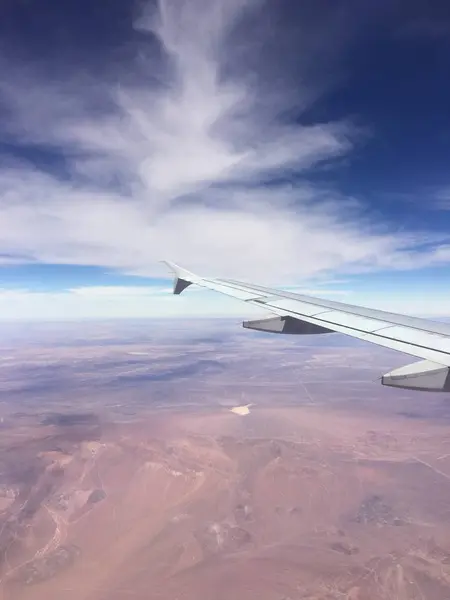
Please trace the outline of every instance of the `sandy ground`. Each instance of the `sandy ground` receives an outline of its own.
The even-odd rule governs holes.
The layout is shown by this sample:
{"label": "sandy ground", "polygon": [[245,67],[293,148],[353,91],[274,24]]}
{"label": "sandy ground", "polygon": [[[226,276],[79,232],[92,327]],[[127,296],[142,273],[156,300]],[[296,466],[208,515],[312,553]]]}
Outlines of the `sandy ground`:
{"label": "sandy ground", "polygon": [[15,436],[28,440],[39,456],[32,471],[22,468],[28,458],[23,454],[16,487],[4,483],[0,540],[2,551],[1,600],[67,600],[174,599],[332,599],[368,600],[397,598],[408,599],[447,600],[450,595],[450,527],[448,523],[450,499],[450,435],[446,426],[398,416],[390,419],[315,407],[267,408],[243,406],[231,408],[153,413],[135,423],[104,426],[100,434],[80,428],[70,443],[62,444],[61,428],[32,426],[8,434],[13,449]]}

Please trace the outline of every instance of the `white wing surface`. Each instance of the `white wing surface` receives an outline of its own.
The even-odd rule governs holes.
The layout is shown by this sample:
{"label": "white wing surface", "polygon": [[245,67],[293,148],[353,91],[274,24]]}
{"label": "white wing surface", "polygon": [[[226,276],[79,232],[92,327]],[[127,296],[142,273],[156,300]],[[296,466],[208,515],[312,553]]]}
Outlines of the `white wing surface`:
{"label": "white wing surface", "polygon": [[192,284],[219,292],[259,307],[276,315],[268,319],[243,322],[244,327],[267,332],[305,335],[337,332],[393,349],[419,358],[423,360],[390,372],[382,377],[382,383],[389,386],[431,391],[450,391],[450,324],[443,323],[377,310],[370,309],[269,288],[228,279],[214,279],[197,276],[173,263],[164,261],[175,274],[174,294],[179,294],[187,287]]}

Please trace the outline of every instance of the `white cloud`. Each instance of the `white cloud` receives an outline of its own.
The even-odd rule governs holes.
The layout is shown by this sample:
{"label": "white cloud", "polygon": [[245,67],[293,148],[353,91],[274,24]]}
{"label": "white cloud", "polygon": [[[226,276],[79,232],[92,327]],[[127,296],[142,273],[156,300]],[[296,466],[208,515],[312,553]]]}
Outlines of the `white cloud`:
{"label": "white cloud", "polygon": [[149,287],[139,286],[82,286],[84,287],[73,288],[67,291],[78,296],[89,297],[142,297],[166,295],[172,292],[171,288],[166,287],[148,286]]}
{"label": "white cloud", "polygon": [[[61,291],[35,291],[27,289],[0,289],[0,320],[76,320],[85,319],[124,318],[132,316],[136,318],[167,317],[234,316],[244,317],[262,314],[261,310],[243,303],[193,285],[183,296],[172,296],[172,287],[162,286],[106,286],[83,286]],[[287,290],[301,293],[328,296],[349,294],[347,290],[321,288],[309,290],[291,287]]]}
{"label": "white cloud", "polygon": [[[77,288],[60,292],[36,292],[28,290],[0,290],[0,321],[22,321],[27,320],[62,321],[92,319],[118,319],[131,317],[141,319],[160,317],[175,318],[209,317],[214,316],[236,318],[236,326],[245,318],[261,318],[270,314],[262,309],[228,297],[193,286],[181,296],[174,296],[165,288],[143,290],[137,287],[124,289],[116,286],[100,286],[96,288]],[[410,294],[406,303],[404,292],[396,292],[386,295],[381,289],[379,294],[318,288],[309,290],[303,289],[290,289],[289,291],[333,298],[347,303],[418,316],[448,317],[448,291],[443,291],[430,297]]]}
{"label": "white cloud", "polygon": [[24,290],[0,290],[0,321],[17,321],[30,320],[59,321],[93,319],[103,319],[173,317],[234,316],[244,317],[261,314],[259,310],[232,299],[196,288],[199,293],[180,296],[174,296],[162,288],[156,292],[143,293],[139,288],[123,289],[113,286],[91,288],[80,288],[58,292],[36,292]]}
{"label": "white cloud", "polygon": [[[235,28],[250,11],[255,11],[250,20],[256,19],[262,3],[250,0],[160,0],[159,11],[145,12],[136,25],[150,37],[156,36],[163,51],[163,58],[147,57],[140,63],[139,78],[131,76],[116,86],[75,76],[62,83],[50,83],[25,68],[4,66],[0,90],[11,114],[5,135],[10,141],[43,146],[67,157],[66,174],[58,176],[19,161],[0,168],[0,254],[53,263],[100,265],[139,275],[161,275],[166,271],[157,261],[166,257],[201,273],[261,281],[293,281],[325,271],[362,271],[377,268],[414,268],[416,264],[439,264],[450,261],[438,237],[394,232],[365,218],[358,202],[306,183],[311,170],[351,151],[359,135],[349,122],[334,122],[300,125],[298,119],[289,121],[286,115],[314,96],[314,80],[308,60],[308,43],[302,42],[298,62],[298,79],[287,90],[283,70],[293,57],[272,55],[272,68],[265,70],[263,61],[256,61],[259,71],[247,69],[253,49],[258,53],[264,44],[252,39],[245,27]],[[289,172],[295,173],[295,184],[290,186],[264,183]],[[414,250],[425,241],[433,244],[426,249]],[[242,61],[236,62],[236,48],[241,48]],[[305,40],[312,39],[305,25]],[[95,296],[97,292],[74,294]]]}
{"label": "white cloud", "polygon": [[284,286],[282,289],[291,293],[301,294],[321,297],[334,296],[345,296],[350,294],[349,290],[320,288],[314,289],[305,289],[304,287],[294,286]]}
{"label": "white cloud", "polygon": [[14,300],[18,299],[19,300],[25,297],[29,297],[33,292],[29,290],[25,289],[0,289],[0,299],[5,300]]}

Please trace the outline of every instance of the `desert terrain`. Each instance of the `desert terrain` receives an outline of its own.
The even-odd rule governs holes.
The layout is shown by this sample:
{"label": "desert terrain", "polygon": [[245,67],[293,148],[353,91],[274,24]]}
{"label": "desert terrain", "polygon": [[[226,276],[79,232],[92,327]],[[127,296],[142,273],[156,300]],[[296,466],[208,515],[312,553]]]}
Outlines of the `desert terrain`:
{"label": "desert terrain", "polygon": [[378,372],[410,359],[336,338],[330,344],[250,336],[223,325],[219,335],[200,338],[188,328],[141,339],[144,334],[106,331],[103,325],[76,336],[60,329],[36,333],[4,332],[0,376],[0,600],[122,600],[127,598],[165,600],[249,600],[338,600],[447,600],[450,596],[450,414],[447,396],[397,392],[383,388],[376,381]]}

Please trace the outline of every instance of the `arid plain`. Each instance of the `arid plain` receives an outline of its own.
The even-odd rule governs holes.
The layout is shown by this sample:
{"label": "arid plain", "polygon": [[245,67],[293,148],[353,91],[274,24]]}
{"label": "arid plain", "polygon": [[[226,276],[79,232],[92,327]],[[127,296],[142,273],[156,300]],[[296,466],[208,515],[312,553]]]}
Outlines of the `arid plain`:
{"label": "arid plain", "polygon": [[[446,600],[450,597],[450,406],[448,396],[386,390],[375,380],[390,368],[408,362],[408,357],[331,336],[312,339],[260,335],[240,330],[237,322],[221,321],[182,323],[157,323],[32,326],[3,328],[0,368],[0,526],[1,600],[79,599],[84,600],[156,599],[203,600],[389,599]],[[248,406],[248,415],[231,412],[237,406]]]}

